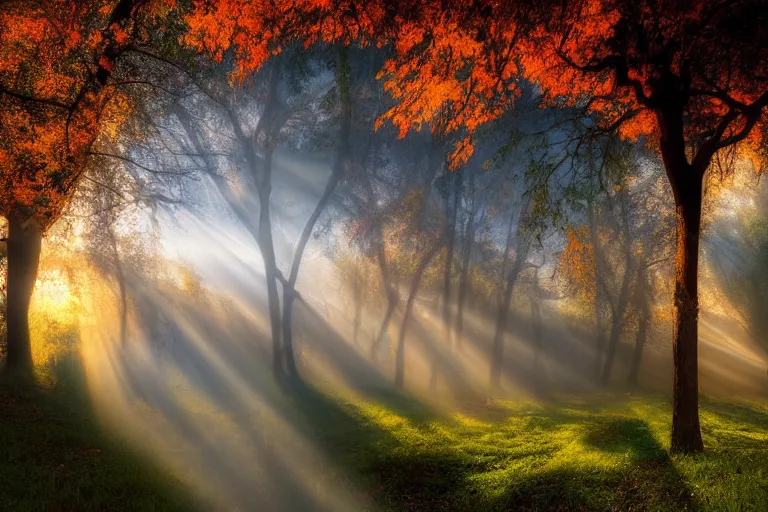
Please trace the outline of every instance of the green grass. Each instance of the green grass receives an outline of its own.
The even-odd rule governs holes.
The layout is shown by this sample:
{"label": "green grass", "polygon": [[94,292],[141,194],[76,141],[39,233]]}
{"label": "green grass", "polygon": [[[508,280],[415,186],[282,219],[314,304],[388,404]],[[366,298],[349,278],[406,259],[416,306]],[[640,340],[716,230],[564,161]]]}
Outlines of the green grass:
{"label": "green grass", "polygon": [[142,511],[183,511],[196,506],[188,489],[177,479],[142,459],[121,440],[106,434],[93,414],[83,384],[74,376],[56,378],[56,384],[30,383],[4,375],[0,379],[0,510],[19,511],[106,511],[119,510]]}
{"label": "green grass", "polygon": [[[355,400],[325,394],[310,386],[290,384],[273,398],[294,425],[321,447],[343,470],[338,477],[362,487],[368,510],[415,511],[522,511],[545,510],[576,511],[713,510],[732,511],[768,511],[768,408],[765,404],[703,399],[701,416],[706,452],[695,456],[669,456],[670,404],[661,397],[617,394],[598,394],[586,397],[563,397],[555,404],[486,401],[465,405],[459,413],[434,410],[407,396],[386,391]],[[0,379],[0,510],[171,510],[212,509],[192,500],[190,490],[168,472],[149,464],[124,443],[107,435],[93,416],[81,382],[69,383],[60,378],[56,386],[21,386],[7,378]]]}
{"label": "green grass", "polygon": [[388,408],[370,400],[332,400],[311,389],[304,391],[303,415],[318,441],[352,474],[357,474],[374,509],[413,511],[454,510],[478,511],[511,510],[612,511],[671,510],[768,511],[768,409],[759,404],[703,399],[701,417],[707,452],[693,456],[669,456],[670,406],[663,398],[604,394],[583,398],[565,398],[557,405],[490,401],[465,408],[463,413],[436,414],[400,396]]}

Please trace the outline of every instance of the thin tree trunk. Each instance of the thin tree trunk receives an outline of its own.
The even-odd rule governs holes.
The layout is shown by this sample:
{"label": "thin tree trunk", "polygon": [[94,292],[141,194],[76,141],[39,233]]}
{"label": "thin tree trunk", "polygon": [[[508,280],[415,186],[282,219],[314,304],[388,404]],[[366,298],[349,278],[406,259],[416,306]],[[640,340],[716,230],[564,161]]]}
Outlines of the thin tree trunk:
{"label": "thin tree trunk", "polygon": [[539,280],[539,266],[534,276],[533,291],[530,302],[531,312],[531,321],[533,334],[534,348],[533,370],[534,374],[538,374],[540,356],[543,344],[543,328],[539,302],[540,297]]}
{"label": "thin tree trunk", "polygon": [[273,141],[269,140],[266,145],[263,166],[263,174],[259,189],[260,212],[259,221],[258,243],[264,264],[272,339],[273,359],[273,371],[275,376],[280,376],[284,374],[282,351],[282,332],[280,302],[277,280],[278,272],[272,235],[270,210],[271,180],[271,172],[274,147]]}
{"label": "thin tree trunk", "polygon": [[457,211],[461,185],[461,175],[459,171],[455,171],[448,174],[447,189],[445,197],[446,209],[446,225],[445,229],[446,245],[446,258],[443,275],[443,301],[442,306],[443,312],[443,323],[445,331],[446,341],[449,347],[452,346],[451,333],[451,297],[452,285],[451,281],[455,241]]}
{"label": "thin tree trunk", "polygon": [[327,182],[323,193],[303,229],[294,251],[288,281],[284,283],[283,336],[287,373],[293,377],[298,377],[298,372],[295,362],[292,332],[292,309],[294,301],[296,283],[303,255],[312,232],[317,221],[324,210],[339,181],[345,166],[349,151],[349,143],[351,131],[351,118],[352,114],[349,69],[345,51],[341,49],[339,59],[337,81],[341,103],[341,119],[339,139],[340,143],[331,174]]}
{"label": "thin tree trunk", "polygon": [[[447,241],[446,254],[446,259],[443,271],[443,296],[442,307],[443,325],[446,343],[449,348],[453,348],[451,310],[452,272],[454,255],[458,204],[461,186],[461,173],[457,171],[449,172],[445,198],[446,208],[446,216],[445,237]],[[437,359],[433,359],[431,366],[431,373],[429,385],[430,390],[436,391],[439,377],[439,367]]]}
{"label": "thin tree trunk", "polygon": [[[632,270],[628,266],[625,270],[620,291],[620,294],[617,306],[612,316],[612,323],[606,352],[604,365],[600,379],[601,385],[606,386],[610,379],[612,368],[620,338],[621,332],[624,326],[624,320],[626,311],[629,301],[629,285],[631,281],[630,277]],[[630,265],[629,260],[626,265]]]}
{"label": "thin tree trunk", "polygon": [[603,316],[604,292],[602,284],[603,276],[603,269],[600,256],[602,249],[600,243],[597,222],[595,217],[594,204],[592,200],[588,200],[587,209],[587,215],[595,268],[595,299],[594,303],[595,313],[596,347],[595,346],[593,378],[596,379],[602,366],[602,356],[606,345],[605,330],[603,323]]}
{"label": "thin tree trunk", "polygon": [[492,348],[490,379],[490,386],[499,390],[501,382],[501,371],[503,366],[504,344],[504,336],[508,326],[508,314],[512,296],[516,282],[524,266],[530,246],[531,238],[530,233],[526,232],[526,225],[532,203],[529,199],[524,199],[521,205],[516,233],[515,254],[515,260],[512,269],[507,273],[509,250],[511,244],[512,224],[511,218],[508,232],[502,269],[502,278],[505,283],[505,289],[499,305]]}
{"label": "thin tree trunk", "polygon": [[505,284],[504,290],[498,301],[498,309],[496,317],[495,331],[492,345],[490,373],[489,379],[491,387],[498,388],[500,384],[500,379],[503,354],[503,335],[507,321],[507,314],[512,291],[510,284],[511,280],[508,274],[509,252],[511,248],[513,229],[513,219],[511,218],[509,222],[504,254],[503,258],[500,278]]}
{"label": "thin tree trunk", "polygon": [[111,226],[109,228],[110,243],[111,242],[114,260],[120,301],[120,342],[121,346],[125,346],[127,342],[127,316],[128,312],[127,297],[127,288],[125,280],[125,276],[115,236]]}
{"label": "thin tree trunk", "polygon": [[378,333],[371,346],[371,359],[375,362],[377,361],[379,348],[384,339],[393,315],[399,300],[399,292],[395,290],[389,270],[384,249],[383,235],[380,225],[377,229],[377,258],[382,280],[387,298],[387,307]]}
{"label": "thin tree trunk", "polygon": [[645,343],[646,343],[648,325],[650,318],[650,312],[646,287],[645,276],[641,266],[638,270],[638,275],[637,279],[638,283],[637,295],[638,299],[638,306],[640,313],[638,328],[636,335],[634,351],[630,371],[628,375],[628,385],[634,387],[638,386],[639,378],[639,371],[641,366]]}
{"label": "thin tree trunk", "polygon": [[468,170],[469,176],[468,184],[469,194],[469,209],[465,224],[464,237],[462,251],[462,260],[461,275],[457,300],[457,316],[456,337],[458,349],[461,349],[463,345],[463,330],[464,326],[463,322],[464,308],[469,280],[469,274],[471,263],[471,255],[474,238],[475,193],[474,170]]}
{"label": "thin tree trunk", "polygon": [[618,301],[612,317],[612,323],[605,361],[601,378],[601,383],[604,387],[609,383],[613,364],[623,328],[625,324],[626,311],[630,301],[630,287],[632,276],[635,272],[633,267],[632,242],[629,220],[629,204],[630,199],[628,195],[623,195],[620,199],[620,203],[622,222],[622,228],[624,232],[623,249],[625,266]]}
{"label": "thin tree trunk", "polygon": [[518,264],[516,263],[506,280],[504,294],[499,304],[496,320],[494,337],[492,347],[490,382],[492,388],[499,389],[501,384],[501,373],[503,365],[504,351],[504,340],[508,322],[508,315],[514,288],[520,269]]}
{"label": "thin tree trunk", "polygon": [[698,411],[698,368],[697,353],[698,331],[698,266],[704,169],[696,169],[688,163],[683,128],[683,108],[669,105],[656,112],[661,130],[660,147],[665,168],[675,199],[677,226],[677,246],[675,272],[673,355],[674,372],[673,385],[673,410],[671,448],[673,452],[691,453],[703,450]]}
{"label": "thin tree trunk", "polygon": [[17,212],[8,217],[7,264],[7,301],[6,305],[7,333],[7,345],[6,368],[10,371],[30,376],[33,368],[28,318],[29,306],[37,275],[42,241],[42,232],[37,222],[33,219],[25,219]]}
{"label": "thin tree trunk", "polygon": [[395,367],[395,385],[400,388],[404,387],[405,371],[405,340],[408,323],[423,274],[426,269],[442,247],[444,240],[439,240],[424,256],[418,266],[411,283],[411,286],[398,338]]}
{"label": "thin tree trunk", "polygon": [[362,293],[362,285],[359,280],[359,274],[355,280],[353,298],[354,303],[353,305],[354,309],[353,330],[353,345],[358,346],[359,335],[362,319],[363,300]]}

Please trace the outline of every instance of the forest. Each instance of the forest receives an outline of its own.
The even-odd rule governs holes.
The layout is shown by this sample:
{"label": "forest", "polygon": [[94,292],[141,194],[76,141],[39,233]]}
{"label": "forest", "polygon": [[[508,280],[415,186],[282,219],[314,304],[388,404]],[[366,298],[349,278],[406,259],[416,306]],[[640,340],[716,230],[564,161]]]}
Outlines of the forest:
{"label": "forest", "polygon": [[0,510],[420,511],[768,511],[768,195],[768,35],[768,2],[757,0],[0,0]]}

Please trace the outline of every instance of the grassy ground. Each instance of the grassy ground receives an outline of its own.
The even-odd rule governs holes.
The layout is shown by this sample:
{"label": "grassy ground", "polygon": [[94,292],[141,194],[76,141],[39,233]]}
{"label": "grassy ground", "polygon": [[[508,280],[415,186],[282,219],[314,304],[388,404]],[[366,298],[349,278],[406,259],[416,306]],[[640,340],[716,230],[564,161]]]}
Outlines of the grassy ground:
{"label": "grassy ground", "polygon": [[[598,511],[683,510],[768,511],[768,407],[760,404],[705,399],[702,404],[702,425],[707,451],[697,456],[669,456],[670,405],[663,398],[616,394],[562,399],[556,404],[485,401],[466,405],[460,413],[435,411],[403,395],[386,393],[355,400],[332,397],[308,386],[291,386],[278,398],[286,415],[341,466],[346,479],[363,488],[371,510],[414,511],[452,510],[463,511],[525,510]],[[211,508],[189,499],[191,493],[176,478],[146,462],[119,441],[105,434],[93,416],[81,383],[59,378],[56,386],[24,386],[0,377],[0,510],[184,510]]]}
{"label": "grassy ground", "polygon": [[677,510],[768,511],[768,410],[764,405],[704,399],[702,406],[702,426],[707,452],[694,456],[669,456],[670,404],[660,397],[608,395],[566,399],[556,405],[486,402],[473,405],[460,414],[436,414],[405,399],[390,400],[387,408],[370,401],[347,401],[329,400],[313,390],[306,390],[302,408],[306,424],[311,425],[318,440],[353,474],[360,475],[371,503],[386,510],[464,510],[469,511],[522,510],[601,511]]}
{"label": "grassy ground", "polygon": [[94,417],[82,383],[73,378],[58,376],[55,384],[27,383],[3,374],[0,378],[0,510],[19,511],[111,511],[115,510],[148,511],[189,510],[197,505],[190,497],[191,493],[178,480],[139,457],[120,440],[107,435]]}

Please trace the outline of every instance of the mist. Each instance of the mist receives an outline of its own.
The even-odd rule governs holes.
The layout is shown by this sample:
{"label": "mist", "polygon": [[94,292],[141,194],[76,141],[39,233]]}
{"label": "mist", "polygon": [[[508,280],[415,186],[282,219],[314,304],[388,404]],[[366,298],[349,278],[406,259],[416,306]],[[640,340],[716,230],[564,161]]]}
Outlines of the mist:
{"label": "mist", "polygon": [[[669,457],[666,435],[677,369],[674,364],[675,312],[684,302],[675,292],[680,216],[664,164],[649,136],[630,137],[601,129],[601,118],[580,103],[554,106],[540,82],[520,78],[512,109],[468,130],[451,127],[461,114],[440,105],[404,129],[398,122],[404,94],[377,76],[393,50],[389,46],[320,44],[285,46],[243,79],[236,51],[216,56],[127,52],[121,64],[150,84],[136,92],[119,131],[96,138],[70,201],[46,233],[29,313],[33,360],[39,379],[55,381],[68,365],[81,372],[88,399],[106,430],[178,481],[200,510],[331,511],[396,510],[565,510],[594,502],[560,493],[562,482],[599,474],[600,487],[644,479],[631,471],[639,461],[665,477],[658,496],[689,506],[690,460]],[[766,291],[768,287],[768,191],[750,159],[735,151],[728,163],[706,174],[698,272],[696,389],[705,397],[705,442],[725,446],[720,426],[738,406],[715,407],[727,400],[757,405],[743,425],[764,431],[768,372]],[[630,510],[633,502],[619,501],[613,510]]]}

